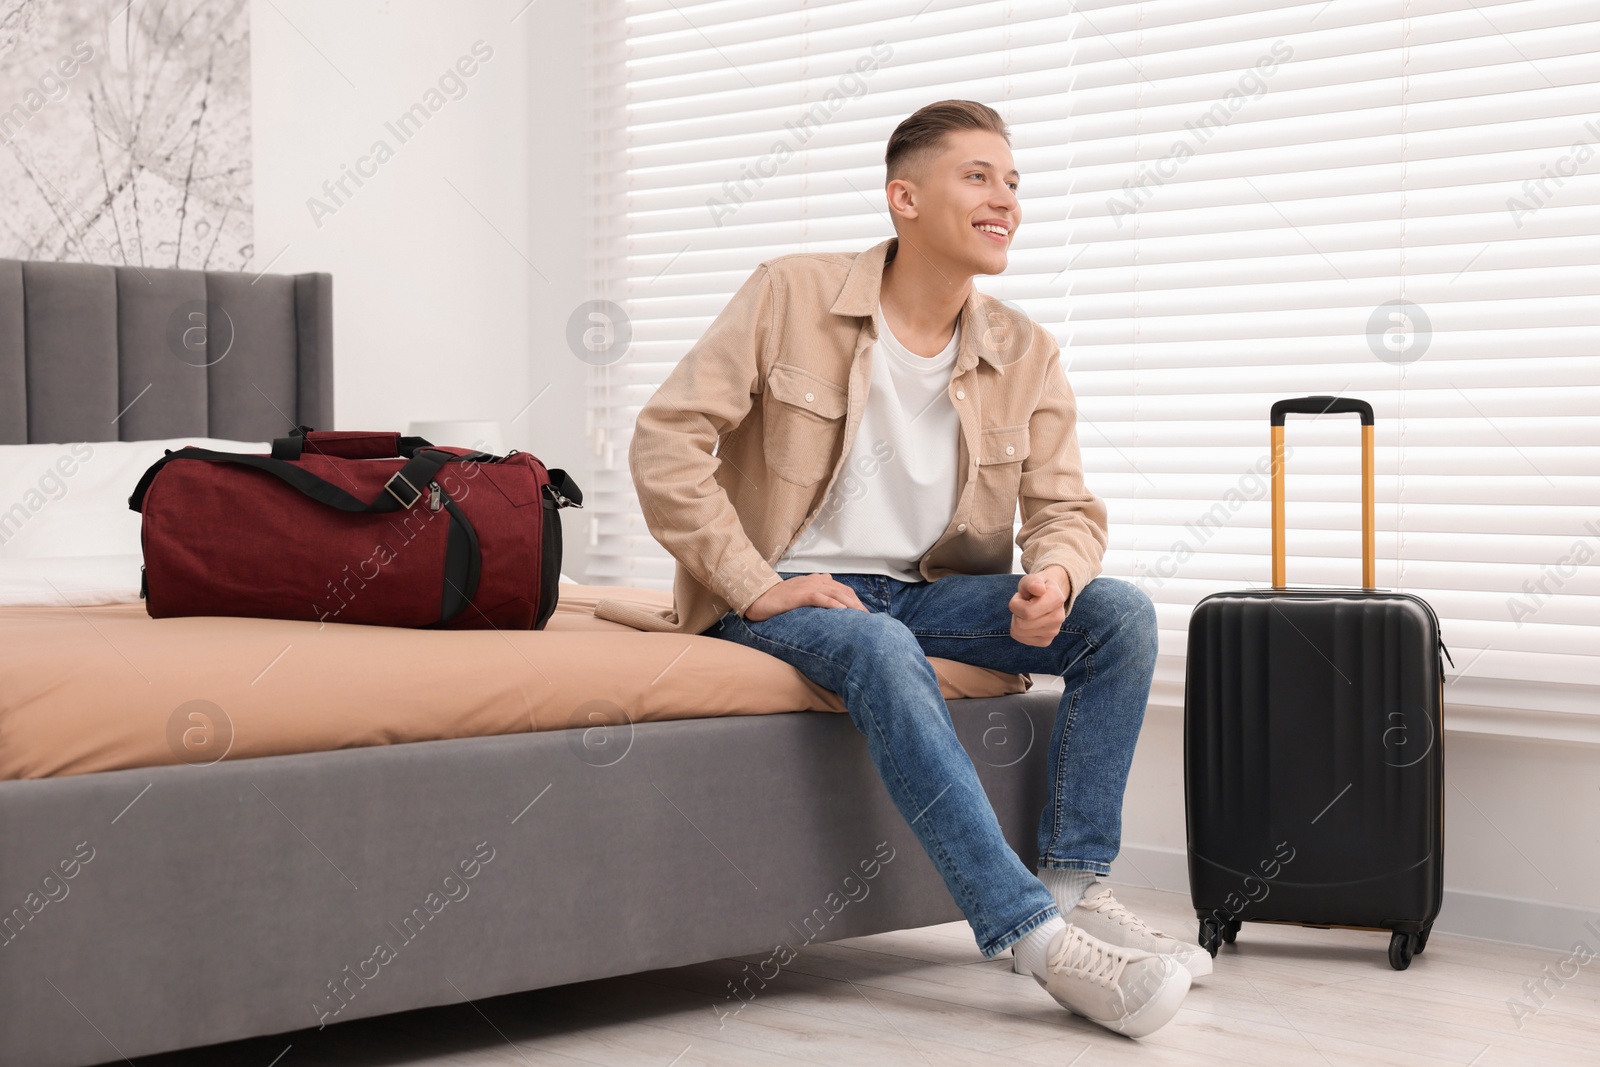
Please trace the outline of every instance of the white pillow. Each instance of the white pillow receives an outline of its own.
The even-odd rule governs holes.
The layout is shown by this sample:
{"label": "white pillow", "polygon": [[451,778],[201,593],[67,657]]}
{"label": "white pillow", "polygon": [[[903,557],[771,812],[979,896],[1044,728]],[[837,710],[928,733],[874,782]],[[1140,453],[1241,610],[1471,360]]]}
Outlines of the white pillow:
{"label": "white pillow", "polygon": [[31,559],[0,558],[0,607],[23,605],[66,606],[85,606],[139,601],[141,555],[85,556]]}
{"label": "white pillow", "polygon": [[[270,453],[270,442],[248,442],[192,437],[153,441],[119,442],[114,441],[0,446],[0,559],[142,556],[140,514],[129,509],[128,500],[143,473],[169,450],[191,445],[222,451],[253,453]],[[135,590],[138,578],[136,562],[134,569]]]}

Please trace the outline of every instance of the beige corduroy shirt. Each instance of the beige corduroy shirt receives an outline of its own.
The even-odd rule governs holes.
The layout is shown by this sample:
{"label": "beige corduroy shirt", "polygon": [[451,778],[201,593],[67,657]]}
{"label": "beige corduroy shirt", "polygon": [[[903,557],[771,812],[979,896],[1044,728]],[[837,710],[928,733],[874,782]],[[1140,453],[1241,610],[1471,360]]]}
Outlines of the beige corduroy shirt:
{"label": "beige corduroy shirt", "polygon": [[[675,558],[674,608],[656,612],[615,600],[599,600],[594,615],[644,630],[701,634],[731,608],[742,614],[755,599],[782,580],[773,566],[817,516],[842,469],[865,407],[883,267],[897,254],[898,237],[859,253],[791,253],[762,262],[641,409],[628,453],[632,477],[649,531]],[[1076,427],[1076,406],[1052,334],[1024,314],[973,288],[961,311],[961,337],[948,390],[961,425],[956,509],[945,530],[918,563],[929,582],[950,574],[1009,573],[1014,533],[1026,574],[1059,563],[1069,576],[1068,608],[1099,571],[1106,542],[1106,507],[1084,484]],[[892,462],[872,476],[893,477]]]}

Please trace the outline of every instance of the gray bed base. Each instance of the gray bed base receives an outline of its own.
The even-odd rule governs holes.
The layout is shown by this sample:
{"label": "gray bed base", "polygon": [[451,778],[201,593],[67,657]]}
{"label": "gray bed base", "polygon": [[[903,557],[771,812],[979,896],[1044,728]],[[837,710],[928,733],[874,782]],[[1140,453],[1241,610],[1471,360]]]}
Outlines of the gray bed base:
{"label": "gray bed base", "polygon": [[[952,898],[880,782],[861,737],[845,714],[809,712],[654,723],[608,730],[605,747],[581,730],[429,742],[0,783],[0,1065],[89,1065],[422,1007],[737,955],[961,919]],[[333,429],[331,278],[326,273],[280,276],[0,260],[0,444],[200,437],[268,440],[301,423]],[[1013,849],[1031,866],[1045,791],[1046,750],[1059,694],[1041,690],[992,699],[950,701],[950,711]],[[199,311],[205,333],[181,333]]]}
{"label": "gray bed base", "polygon": [[[8,911],[33,893],[46,902],[0,950],[0,1063],[49,1067],[90,1064],[556,985],[751,953],[772,954],[780,941],[803,956],[805,944],[957,920],[962,914],[877,776],[862,737],[844,713],[802,712],[650,723],[612,728],[603,746],[573,730],[406,744],[0,783],[0,902]],[[1060,694],[1037,691],[997,698],[949,701],[952,718],[1013,849],[1031,866],[1045,793],[1047,744]],[[740,1004],[730,989],[723,1011]]]}

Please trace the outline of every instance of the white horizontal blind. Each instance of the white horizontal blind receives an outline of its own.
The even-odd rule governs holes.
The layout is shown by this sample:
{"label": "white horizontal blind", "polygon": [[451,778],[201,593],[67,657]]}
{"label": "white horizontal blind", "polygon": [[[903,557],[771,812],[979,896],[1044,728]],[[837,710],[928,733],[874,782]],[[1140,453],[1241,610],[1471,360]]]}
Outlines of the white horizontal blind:
{"label": "white horizontal blind", "polygon": [[[596,117],[613,126],[596,180],[596,246],[608,251],[593,267],[596,287],[625,311],[633,336],[625,358],[593,370],[590,409],[597,469],[585,491],[590,530],[587,582],[668,589],[674,573],[673,559],[650,537],[626,465],[632,428],[643,403],[761,261],[795,251],[864,251],[895,234],[883,193],[885,146],[895,127],[918,108],[944,98],[971,98],[992,105],[1008,122],[1024,195],[1023,219],[1005,276],[977,279],[977,285],[1046,324],[1064,321],[1066,151],[1056,138],[1070,76],[1064,65],[1072,27],[1059,0],[928,4],[926,0],[778,4],[763,0],[618,0],[598,6],[592,30],[598,55],[615,54],[610,70],[616,101]],[[605,22],[605,9],[626,14]]]}
{"label": "white horizontal blind", "polygon": [[[1347,0],[1298,4],[1252,0],[1086,1],[1075,4],[1072,86],[1058,131],[1070,149],[1068,371],[1081,402],[1086,466],[1109,505],[1113,531],[1106,572],[1134,576],[1158,603],[1163,633],[1156,699],[1181,707],[1185,626],[1193,604],[1210,592],[1269,583],[1268,409],[1275,398],[1334,393],[1369,400],[1377,411],[1377,584],[1418,594],[1434,605],[1457,667],[1448,672],[1446,723],[1490,722],[1519,733],[1529,721],[1600,712],[1600,276],[1595,238],[1600,217],[1600,7],[1591,0]],[[1359,580],[1359,449],[1354,417],[1288,420],[1289,584],[1355,586]]]}
{"label": "white horizontal blind", "polygon": [[[1299,4],[1260,0],[812,3],[787,9],[757,0],[602,0],[590,25],[599,78],[592,282],[626,312],[632,340],[624,358],[593,370],[589,409],[598,468],[587,496],[591,582],[669,588],[674,564],[645,528],[625,462],[638,409],[759,261],[788,251],[860,251],[893,233],[882,196],[884,142],[899,120],[933,99],[970,98],[991,104],[1009,121],[1022,182],[1023,218],[1006,275],[975,282],[1056,331],[1082,408],[1081,436],[1090,487],[1108,500],[1113,531],[1105,573],[1139,581],[1158,603],[1163,631],[1155,700],[1180,706],[1187,614],[1207,592],[1268,582],[1267,407],[1278,397],[1324,392],[1366,398],[1378,409],[1378,584],[1421,594],[1437,608],[1457,666],[1446,694],[1452,712],[1589,713],[1600,675],[1600,345],[1597,266],[1600,8],[1590,0],[1340,0]],[[1353,585],[1359,580],[1357,433],[1352,419],[1290,419],[1290,583]]]}

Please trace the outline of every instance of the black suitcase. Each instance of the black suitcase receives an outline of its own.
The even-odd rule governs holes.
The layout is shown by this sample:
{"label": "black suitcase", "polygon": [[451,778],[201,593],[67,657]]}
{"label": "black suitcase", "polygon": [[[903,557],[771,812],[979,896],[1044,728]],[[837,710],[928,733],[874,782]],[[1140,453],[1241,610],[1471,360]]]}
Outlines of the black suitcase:
{"label": "black suitcase", "polygon": [[[1211,594],[1195,606],[1188,631],[1185,689],[1184,752],[1189,876],[1201,944],[1214,956],[1246,921],[1388,931],[1390,965],[1403,970],[1424,947],[1442,901],[1443,817],[1442,642],[1436,615],[1424,599],[1408,594],[1376,590],[1375,586],[1373,410],[1365,401],[1320,396],[1278,401],[1271,408],[1272,484],[1272,587]],[[1291,589],[1284,586],[1283,419],[1289,413],[1359,413],[1362,439],[1363,586],[1360,590]]]}

